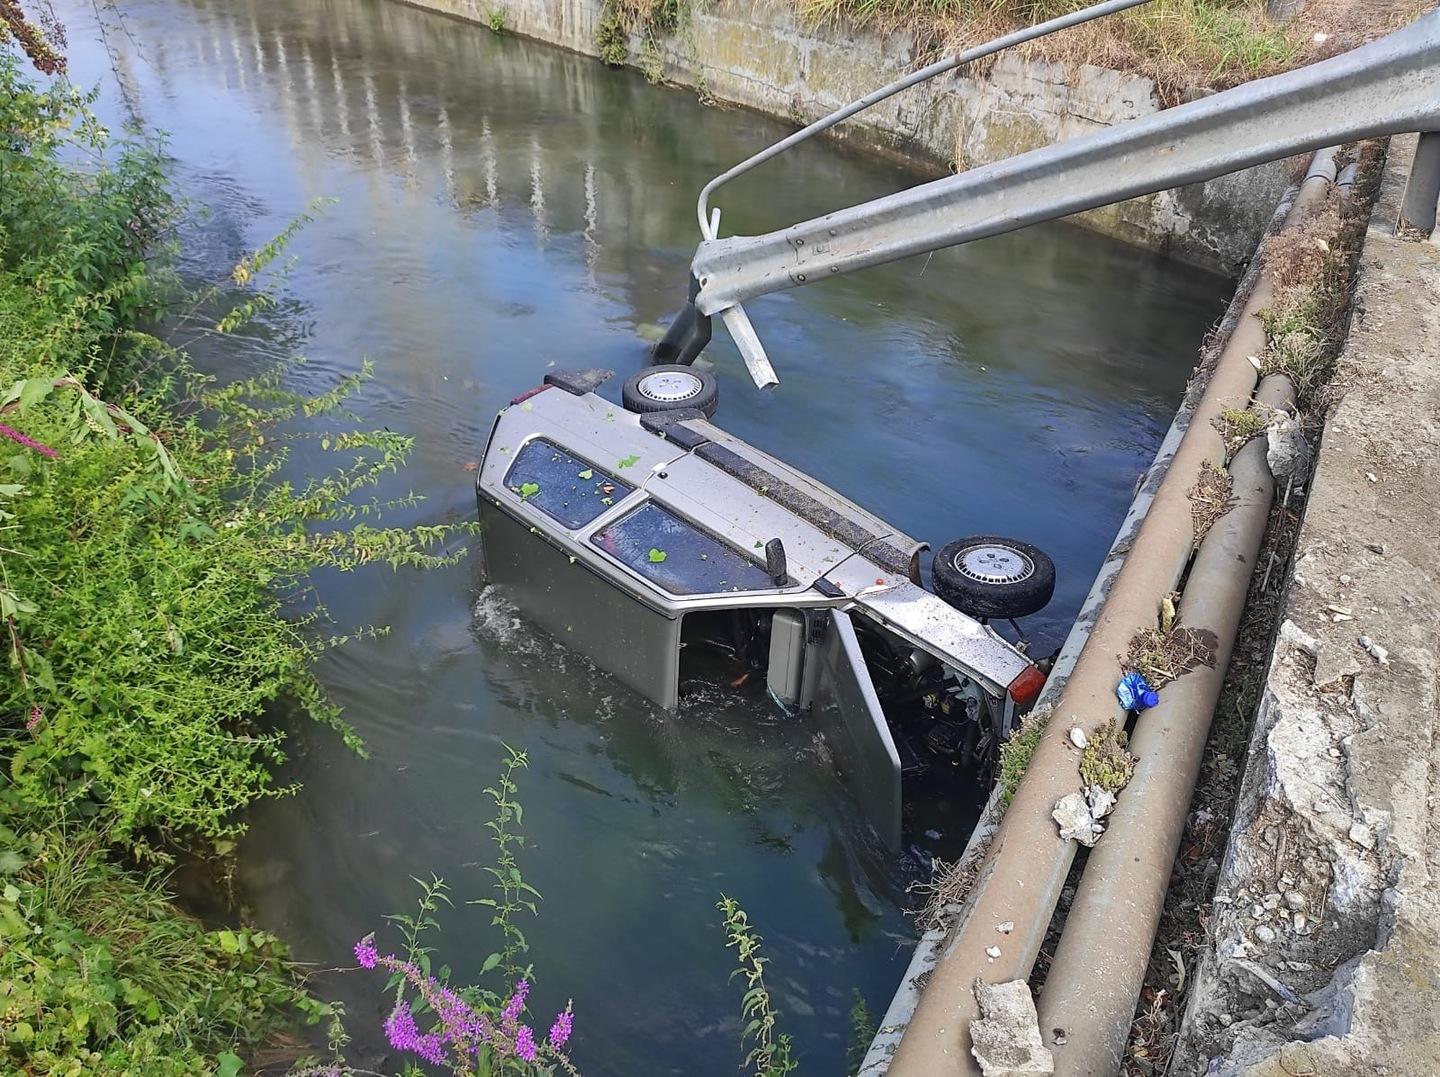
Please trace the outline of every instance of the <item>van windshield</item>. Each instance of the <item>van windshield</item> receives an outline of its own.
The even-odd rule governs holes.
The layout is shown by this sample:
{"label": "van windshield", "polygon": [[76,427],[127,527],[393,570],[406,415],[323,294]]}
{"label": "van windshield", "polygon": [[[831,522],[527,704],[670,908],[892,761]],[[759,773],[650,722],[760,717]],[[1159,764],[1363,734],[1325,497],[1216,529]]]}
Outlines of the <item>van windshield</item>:
{"label": "van windshield", "polygon": [[774,589],[775,585],[764,568],[718,540],[653,502],[648,502],[621,519],[597,532],[591,539],[594,544],[667,592],[686,595]]}

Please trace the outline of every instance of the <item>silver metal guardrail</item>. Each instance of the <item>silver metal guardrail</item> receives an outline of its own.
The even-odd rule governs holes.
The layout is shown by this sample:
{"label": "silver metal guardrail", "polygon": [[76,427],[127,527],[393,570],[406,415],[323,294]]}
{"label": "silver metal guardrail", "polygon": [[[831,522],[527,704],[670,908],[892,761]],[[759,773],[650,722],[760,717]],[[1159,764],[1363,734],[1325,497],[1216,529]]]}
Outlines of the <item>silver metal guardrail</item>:
{"label": "silver metal guardrail", "polygon": [[[756,383],[764,389],[779,381],[741,304],[747,299],[1012,230],[1157,191],[1207,179],[1302,152],[1361,139],[1410,132],[1440,132],[1440,11],[1432,11],[1407,27],[1353,51],[1284,74],[1259,80],[1142,118],[921,185],[760,236],[718,237],[718,218],[705,218],[708,197],[720,184],[896,91],[962,63],[966,54],[939,63],[854,103],[753,157],[708,183],[697,206],[703,235],[692,264],[690,302],[655,351],[657,361],[690,363],[710,340],[709,316],[721,314]],[[1415,195],[1412,225],[1434,227],[1435,200]],[[1066,25],[1136,5],[1120,0],[1076,13]],[[1433,136],[1421,142],[1435,158],[1433,172],[1440,183],[1440,145]],[[984,56],[1013,41],[1002,37],[977,51]],[[1021,41],[1064,28],[1045,23]]]}

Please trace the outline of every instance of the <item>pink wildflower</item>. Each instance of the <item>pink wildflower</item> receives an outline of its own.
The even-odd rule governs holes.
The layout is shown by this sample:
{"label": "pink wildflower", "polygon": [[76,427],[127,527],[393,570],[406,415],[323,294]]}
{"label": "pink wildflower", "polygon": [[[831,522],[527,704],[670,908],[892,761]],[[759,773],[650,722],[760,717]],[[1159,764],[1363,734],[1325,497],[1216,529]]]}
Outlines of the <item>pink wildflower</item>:
{"label": "pink wildflower", "polygon": [[10,439],[49,458],[57,458],[57,452],[22,433],[5,424],[0,424],[0,435]]}
{"label": "pink wildflower", "polygon": [[567,1009],[557,1015],[550,1029],[548,1039],[551,1046],[555,1048],[562,1048],[571,1036],[573,1022],[573,1014],[567,1004]]}
{"label": "pink wildflower", "polygon": [[538,1056],[532,1028],[527,1025],[521,1025],[517,1032],[515,1039],[515,1051],[517,1056],[527,1062],[534,1062]]}
{"label": "pink wildflower", "polygon": [[529,983],[523,979],[516,984],[514,993],[502,1011],[502,1020],[507,1023],[515,1023],[524,1009],[529,990]]}

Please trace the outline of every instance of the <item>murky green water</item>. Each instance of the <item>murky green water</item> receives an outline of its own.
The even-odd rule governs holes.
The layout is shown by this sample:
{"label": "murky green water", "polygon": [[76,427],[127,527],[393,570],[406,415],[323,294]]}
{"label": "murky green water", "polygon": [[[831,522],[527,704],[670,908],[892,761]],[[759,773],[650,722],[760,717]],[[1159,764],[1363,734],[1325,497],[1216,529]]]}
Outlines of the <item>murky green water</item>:
{"label": "murky green water", "polygon": [[[321,194],[340,201],[296,241],[287,303],[245,347],[201,356],[223,370],[252,369],[279,354],[306,353],[294,383],[319,388],[371,357],[377,376],[357,406],[363,420],[415,435],[414,462],[394,487],[428,497],[407,520],[467,519],[474,510],[471,474],[497,407],[556,365],[634,367],[643,359],[636,327],[664,320],[679,304],[694,240],[693,195],[705,179],[784,132],[782,125],[739,110],[720,110],[577,56],[376,0],[127,0],[106,18],[109,53],[98,43],[93,7],[65,0],[75,75],[106,86],[102,107],[117,123],[129,112],[168,132],[183,192],[212,211],[188,236],[186,269],[212,281]],[[413,902],[412,876],[444,875],[459,900],[485,893],[487,797],[504,742],[527,750],[525,873],[547,897],[531,935],[542,1015],[575,997],[577,1059],[587,1074],[730,1074],[739,1058],[737,996],[714,905],[721,891],[740,898],[765,936],[777,993],[810,1074],[841,1072],[853,992],[882,1009],[909,956],[903,871],[873,850],[846,812],[806,727],[763,722],[717,697],[692,701],[677,719],[657,715],[478,591],[470,563],[444,572],[322,576],[318,589],[339,624],[390,624],[392,633],[332,653],[320,674],[368,743],[371,760],[351,757],[332,736],[299,728],[284,778],[304,783],[302,795],[260,807],[241,853],[239,888],[258,919],[322,967],[348,964],[352,942]],[[962,533],[1009,533],[1046,546],[1060,568],[1056,601],[1029,628],[1053,647],[1073,616],[1177,400],[1200,338],[1222,305],[1225,281],[1056,225],[765,299],[749,307],[784,381],[771,397],[753,392],[728,341],[712,347],[724,426],[816,475],[936,546]],[[727,227],[757,231],[907,185],[914,177],[829,145],[811,146],[724,194]],[[467,972],[491,949],[481,910],[456,904],[436,941],[446,962]],[[385,1006],[371,979],[334,975],[321,984],[348,1002],[356,1030],[373,1029]],[[966,813],[958,808],[938,849],[963,844]],[[381,1064],[372,1034],[357,1042],[359,1061]]]}

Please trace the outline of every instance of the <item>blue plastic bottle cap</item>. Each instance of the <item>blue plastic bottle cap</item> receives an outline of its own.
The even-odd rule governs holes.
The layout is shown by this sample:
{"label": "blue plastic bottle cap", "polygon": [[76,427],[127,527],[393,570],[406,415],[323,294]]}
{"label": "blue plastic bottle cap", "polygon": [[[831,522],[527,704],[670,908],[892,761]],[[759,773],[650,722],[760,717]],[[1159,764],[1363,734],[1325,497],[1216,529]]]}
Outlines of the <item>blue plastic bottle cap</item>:
{"label": "blue plastic bottle cap", "polygon": [[1148,689],[1143,692],[1140,700],[1144,709],[1154,708],[1159,702],[1159,695],[1152,689]]}

